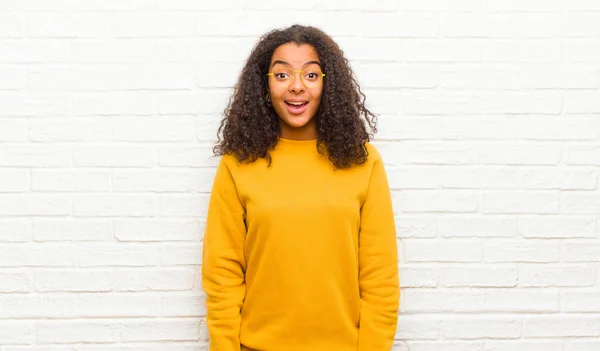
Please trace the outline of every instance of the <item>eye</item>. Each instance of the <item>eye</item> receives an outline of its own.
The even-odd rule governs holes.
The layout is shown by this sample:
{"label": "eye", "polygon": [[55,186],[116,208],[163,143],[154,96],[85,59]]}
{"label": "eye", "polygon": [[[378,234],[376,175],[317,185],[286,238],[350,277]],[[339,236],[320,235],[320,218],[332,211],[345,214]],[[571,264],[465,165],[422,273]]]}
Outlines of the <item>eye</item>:
{"label": "eye", "polygon": [[274,75],[275,78],[279,80],[284,80],[289,78],[290,76],[290,74],[286,72],[275,72]]}
{"label": "eye", "polygon": [[307,72],[305,75],[305,79],[312,81],[317,80],[318,80],[319,76],[317,72]]}

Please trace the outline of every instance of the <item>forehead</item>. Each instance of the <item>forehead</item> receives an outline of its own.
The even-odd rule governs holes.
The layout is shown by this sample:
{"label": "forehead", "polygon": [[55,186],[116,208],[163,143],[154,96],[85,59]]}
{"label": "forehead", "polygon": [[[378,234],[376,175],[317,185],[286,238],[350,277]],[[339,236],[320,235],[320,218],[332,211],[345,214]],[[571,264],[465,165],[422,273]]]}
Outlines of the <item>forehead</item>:
{"label": "forehead", "polygon": [[293,66],[302,66],[305,62],[310,61],[319,61],[319,58],[315,48],[309,44],[305,44],[287,43],[281,45],[274,50],[271,60],[271,64],[276,60],[280,60],[288,62]]}

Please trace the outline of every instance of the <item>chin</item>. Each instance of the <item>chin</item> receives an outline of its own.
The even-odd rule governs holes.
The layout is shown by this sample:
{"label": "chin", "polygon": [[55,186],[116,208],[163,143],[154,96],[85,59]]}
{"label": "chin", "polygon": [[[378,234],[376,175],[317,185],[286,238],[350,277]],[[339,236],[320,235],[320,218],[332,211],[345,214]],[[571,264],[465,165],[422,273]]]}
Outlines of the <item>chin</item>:
{"label": "chin", "polygon": [[286,124],[291,127],[296,128],[302,128],[308,125],[313,119],[312,117],[300,116],[289,116],[283,119]]}

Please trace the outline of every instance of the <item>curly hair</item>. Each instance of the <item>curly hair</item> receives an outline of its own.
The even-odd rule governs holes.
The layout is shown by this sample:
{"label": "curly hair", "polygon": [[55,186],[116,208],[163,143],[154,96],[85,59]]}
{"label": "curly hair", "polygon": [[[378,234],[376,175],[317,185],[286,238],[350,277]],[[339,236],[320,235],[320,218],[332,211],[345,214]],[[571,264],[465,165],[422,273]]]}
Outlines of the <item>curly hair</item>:
{"label": "curly hair", "polygon": [[[279,119],[273,108],[267,103],[268,81],[266,74],[274,51],[281,45],[292,42],[298,45],[309,44],[314,47],[320,60],[323,71],[327,75],[324,81],[321,102],[314,117],[317,131],[317,150],[322,155],[326,151],[335,168],[348,168],[355,164],[365,163],[368,155],[366,144],[377,131],[377,117],[365,107],[365,95],[362,91],[343,52],[332,38],[319,29],[311,26],[292,25],[291,27],[273,30],[263,35],[254,47],[242,70],[226,108],[217,133],[218,139],[213,151],[215,155],[233,154],[239,162],[253,162],[259,158],[265,158],[271,165],[271,156],[269,151],[274,149],[280,136]],[[367,123],[371,131],[367,132]]]}

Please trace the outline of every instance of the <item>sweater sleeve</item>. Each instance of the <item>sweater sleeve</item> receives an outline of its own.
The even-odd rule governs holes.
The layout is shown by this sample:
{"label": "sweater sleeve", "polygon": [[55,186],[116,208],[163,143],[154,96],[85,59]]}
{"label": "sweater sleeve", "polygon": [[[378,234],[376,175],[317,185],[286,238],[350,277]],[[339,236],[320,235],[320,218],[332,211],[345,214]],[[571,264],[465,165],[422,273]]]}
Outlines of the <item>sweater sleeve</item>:
{"label": "sweater sleeve", "polygon": [[202,263],[202,282],[206,297],[206,305],[207,313],[206,320],[209,333],[210,345],[210,351],[240,351],[240,342],[239,338],[241,318],[241,309],[245,294],[245,279],[246,263],[244,253],[244,244],[246,231],[245,222],[245,210],[240,202],[234,180],[227,165],[222,157],[217,169],[210,197],[204,236]]}
{"label": "sweater sleeve", "polygon": [[365,200],[361,209],[361,220],[359,242],[359,282],[361,303],[360,314],[358,351],[388,351],[392,349],[397,323],[400,295],[398,268],[398,256],[396,238],[395,223],[389,187],[384,165],[376,150],[370,153],[377,157],[374,163]]}

